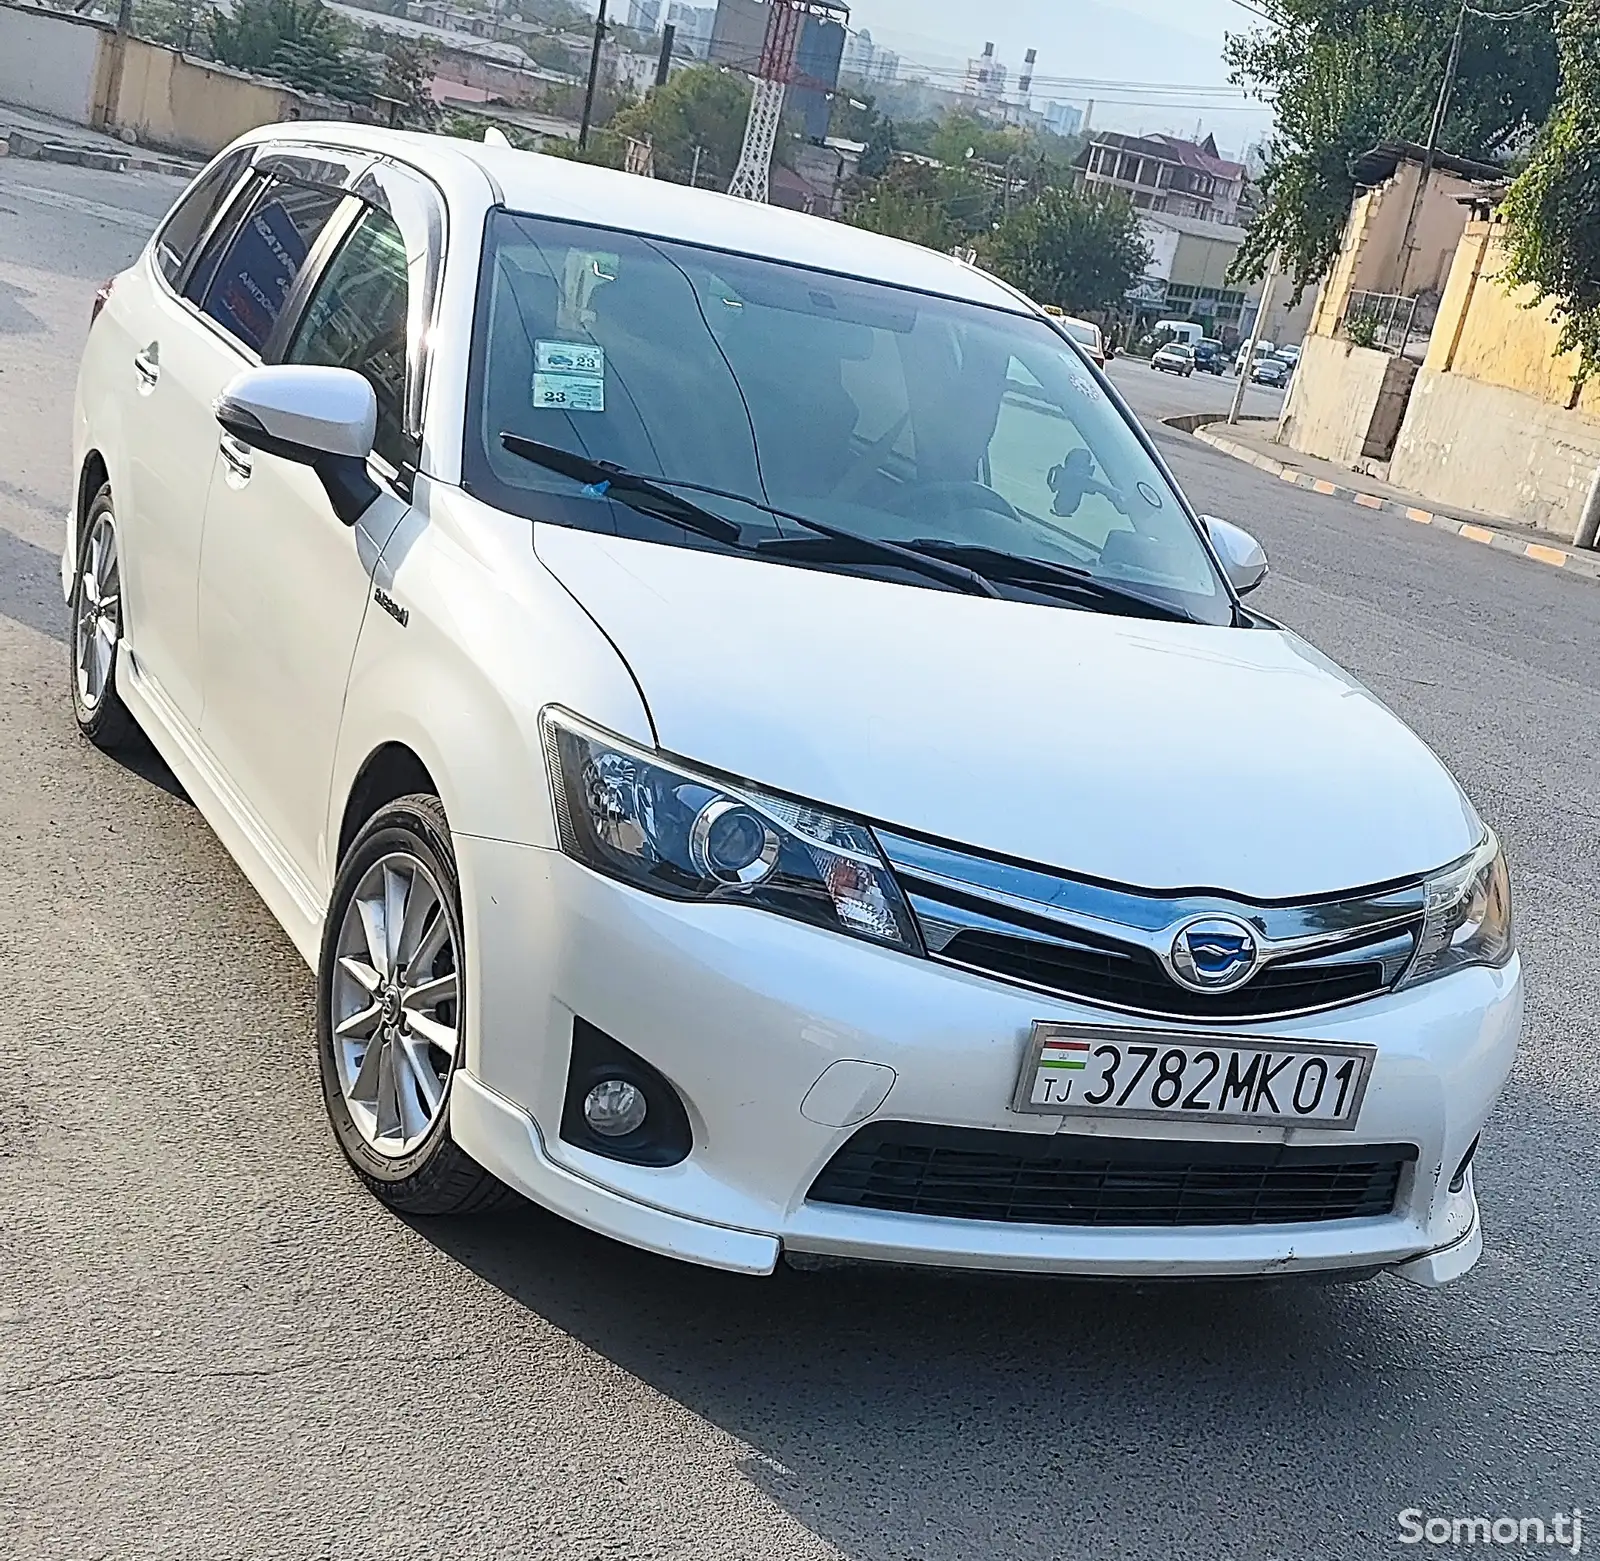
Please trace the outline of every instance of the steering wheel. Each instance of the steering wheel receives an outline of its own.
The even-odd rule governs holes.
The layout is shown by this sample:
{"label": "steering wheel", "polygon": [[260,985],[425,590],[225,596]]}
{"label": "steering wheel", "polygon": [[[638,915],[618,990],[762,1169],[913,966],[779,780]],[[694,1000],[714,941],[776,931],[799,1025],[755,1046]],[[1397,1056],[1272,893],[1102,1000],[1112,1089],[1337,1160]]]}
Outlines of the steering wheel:
{"label": "steering wheel", "polygon": [[896,498],[891,507],[895,513],[905,513],[915,504],[942,500],[941,513],[952,513],[958,508],[980,509],[997,514],[1019,526],[1025,524],[1015,507],[1000,494],[977,480],[942,480],[918,485]]}

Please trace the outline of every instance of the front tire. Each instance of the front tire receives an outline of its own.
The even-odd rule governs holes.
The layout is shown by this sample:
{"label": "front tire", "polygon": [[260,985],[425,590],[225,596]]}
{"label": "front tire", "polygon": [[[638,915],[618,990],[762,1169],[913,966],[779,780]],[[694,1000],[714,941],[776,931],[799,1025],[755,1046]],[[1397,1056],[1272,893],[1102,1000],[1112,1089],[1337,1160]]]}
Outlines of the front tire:
{"label": "front tire", "polygon": [[79,730],[95,746],[110,753],[127,745],[137,732],[136,723],[116,690],[116,673],[121,653],[122,609],[120,579],[120,545],[110,485],[106,484],[96,493],[83,527],[71,597],[72,631],[70,641],[73,707]]}
{"label": "front tire", "polygon": [[464,939],[458,875],[446,817],[439,799],[418,793],[383,807],[362,829],[341,864],[326,916],[318,980],[318,1047],[325,1104],[338,1143],[362,1182],[386,1205],[412,1215],[462,1214],[495,1208],[515,1195],[455,1144],[449,1129],[449,1092],[464,1053]]}

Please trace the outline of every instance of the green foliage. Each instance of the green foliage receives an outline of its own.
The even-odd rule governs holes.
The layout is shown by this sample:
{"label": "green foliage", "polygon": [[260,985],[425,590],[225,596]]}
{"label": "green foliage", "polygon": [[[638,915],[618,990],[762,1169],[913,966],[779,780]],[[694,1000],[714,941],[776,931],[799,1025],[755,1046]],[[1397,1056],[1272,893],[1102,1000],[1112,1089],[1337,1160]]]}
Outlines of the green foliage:
{"label": "green foliage", "polygon": [[980,182],[965,168],[933,168],[921,163],[896,161],[881,178],[863,183],[848,207],[848,220],[855,226],[946,252],[969,244],[992,229],[998,195]]}
{"label": "green foliage", "polygon": [[240,0],[230,15],[212,9],[207,18],[212,52],[217,60],[234,68],[274,77],[302,90],[354,101],[367,99],[378,87],[377,77],[366,59],[351,52],[352,35],[321,0]]}
{"label": "green foliage", "polygon": [[652,141],[656,177],[689,184],[696,159],[696,148],[700,149],[699,185],[709,188],[726,188],[737,165],[750,108],[751,90],[744,78],[708,65],[677,72],[665,86],[652,88],[644,98],[623,109],[610,120],[610,129],[619,136]]}
{"label": "green foliage", "polygon": [[421,44],[400,40],[389,40],[384,54],[378,87],[382,96],[399,103],[398,122],[412,129],[431,129],[438,120],[438,109],[429,90],[434,70],[434,58],[431,48]]}
{"label": "green foliage", "polygon": [[208,42],[204,0],[136,0],[133,17],[133,31],[138,36],[187,51],[198,51]]}
{"label": "green foliage", "polygon": [[867,138],[866,147],[858,162],[858,176],[865,179],[878,179],[887,173],[893,162],[896,148],[894,126],[892,120],[880,119]]}
{"label": "green foliage", "polygon": [[[1281,246],[1285,268],[1301,289],[1319,279],[1336,254],[1355,188],[1350,160],[1383,140],[1426,140],[1455,25],[1457,7],[1434,0],[1277,0],[1273,26],[1229,37],[1225,51],[1235,81],[1274,102],[1275,124],[1262,183],[1263,205],[1232,270],[1236,281],[1262,276],[1274,250]],[[1443,150],[1489,161],[1514,150],[1545,116],[1554,97],[1557,66],[1548,10],[1542,8],[1510,10],[1504,19],[1468,14],[1457,84],[1441,135]]]}
{"label": "green foliage", "polygon": [[1559,25],[1561,81],[1558,103],[1535,144],[1530,162],[1513,185],[1503,208],[1509,260],[1502,279],[1514,286],[1528,285],[1536,289],[1541,303],[1554,300],[1554,314],[1561,323],[1560,349],[1580,352],[1579,376],[1586,380],[1600,369],[1600,0],[1567,0]]}
{"label": "green foliage", "polygon": [[1008,216],[980,250],[989,268],[1040,303],[1080,314],[1115,308],[1149,263],[1150,253],[1133,206],[1123,197],[1103,198],[1052,187],[1037,200]]}
{"label": "green foliage", "polygon": [[1379,332],[1379,321],[1374,315],[1357,315],[1344,320],[1344,335],[1355,347],[1372,348],[1376,346]]}

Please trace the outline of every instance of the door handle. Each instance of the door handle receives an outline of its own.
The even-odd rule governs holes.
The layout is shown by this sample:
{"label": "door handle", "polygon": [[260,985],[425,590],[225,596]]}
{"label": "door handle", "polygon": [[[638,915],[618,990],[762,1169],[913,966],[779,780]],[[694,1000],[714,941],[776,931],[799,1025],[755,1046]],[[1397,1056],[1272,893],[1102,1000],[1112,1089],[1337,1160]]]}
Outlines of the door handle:
{"label": "door handle", "polygon": [[231,435],[224,434],[219,441],[219,453],[233,475],[241,482],[246,482],[251,478],[253,468],[252,453],[249,447]]}
{"label": "door handle", "polygon": [[140,380],[142,389],[147,390],[153,389],[158,381],[160,372],[159,359],[159,344],[153,341],[149,346],[134,355],[133,362],[137,374]]}

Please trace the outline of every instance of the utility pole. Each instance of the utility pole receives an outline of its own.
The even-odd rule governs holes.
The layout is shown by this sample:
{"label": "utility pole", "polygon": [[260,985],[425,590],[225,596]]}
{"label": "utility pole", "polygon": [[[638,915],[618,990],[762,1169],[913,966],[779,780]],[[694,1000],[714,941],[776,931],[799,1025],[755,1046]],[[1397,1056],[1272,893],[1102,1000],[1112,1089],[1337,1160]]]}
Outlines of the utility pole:
{"label": "utility pole", "polygon": [[1412,199],[1400,247],[1400,269],[1396,292],[1404,296],[1407,278],[1416,250],[1416,230],[1421,210],[1431,179],[1439,149],[1439,142],[1456,78],[1468,9],[1467,0],[1461,0],[1444,75],[1431,124],[1418,183]]}
{"label": "utility pole", "polygon": [[655,80],[656,87],[665,86],[669,80],[672,56],[675,43],[676,29],[674,24],[669,23],[665,26]]}
{"label": "utility pole", "polygon": [[1234,425],[1238,422],[1254,362],[1256,348],[1262,338],[1278,275],[1281,251],[1275,250],[1266,273],[1260,302],[1249,340],[1241,360],[1238,385],[1235,391],[1227,422]]}
{"label": "utility pole", "polygon": [[705,149],[703,145],[696,145],[694,149],[694,156],[691,177],[691,187],[698,188],[701,165]]}
{"label": "utility pole", "polygon": [[601,58],[601,52],[607,29],[607,0],[599,0],[587,87],[578,140],[579,150],[585,150],[588,145]]}

